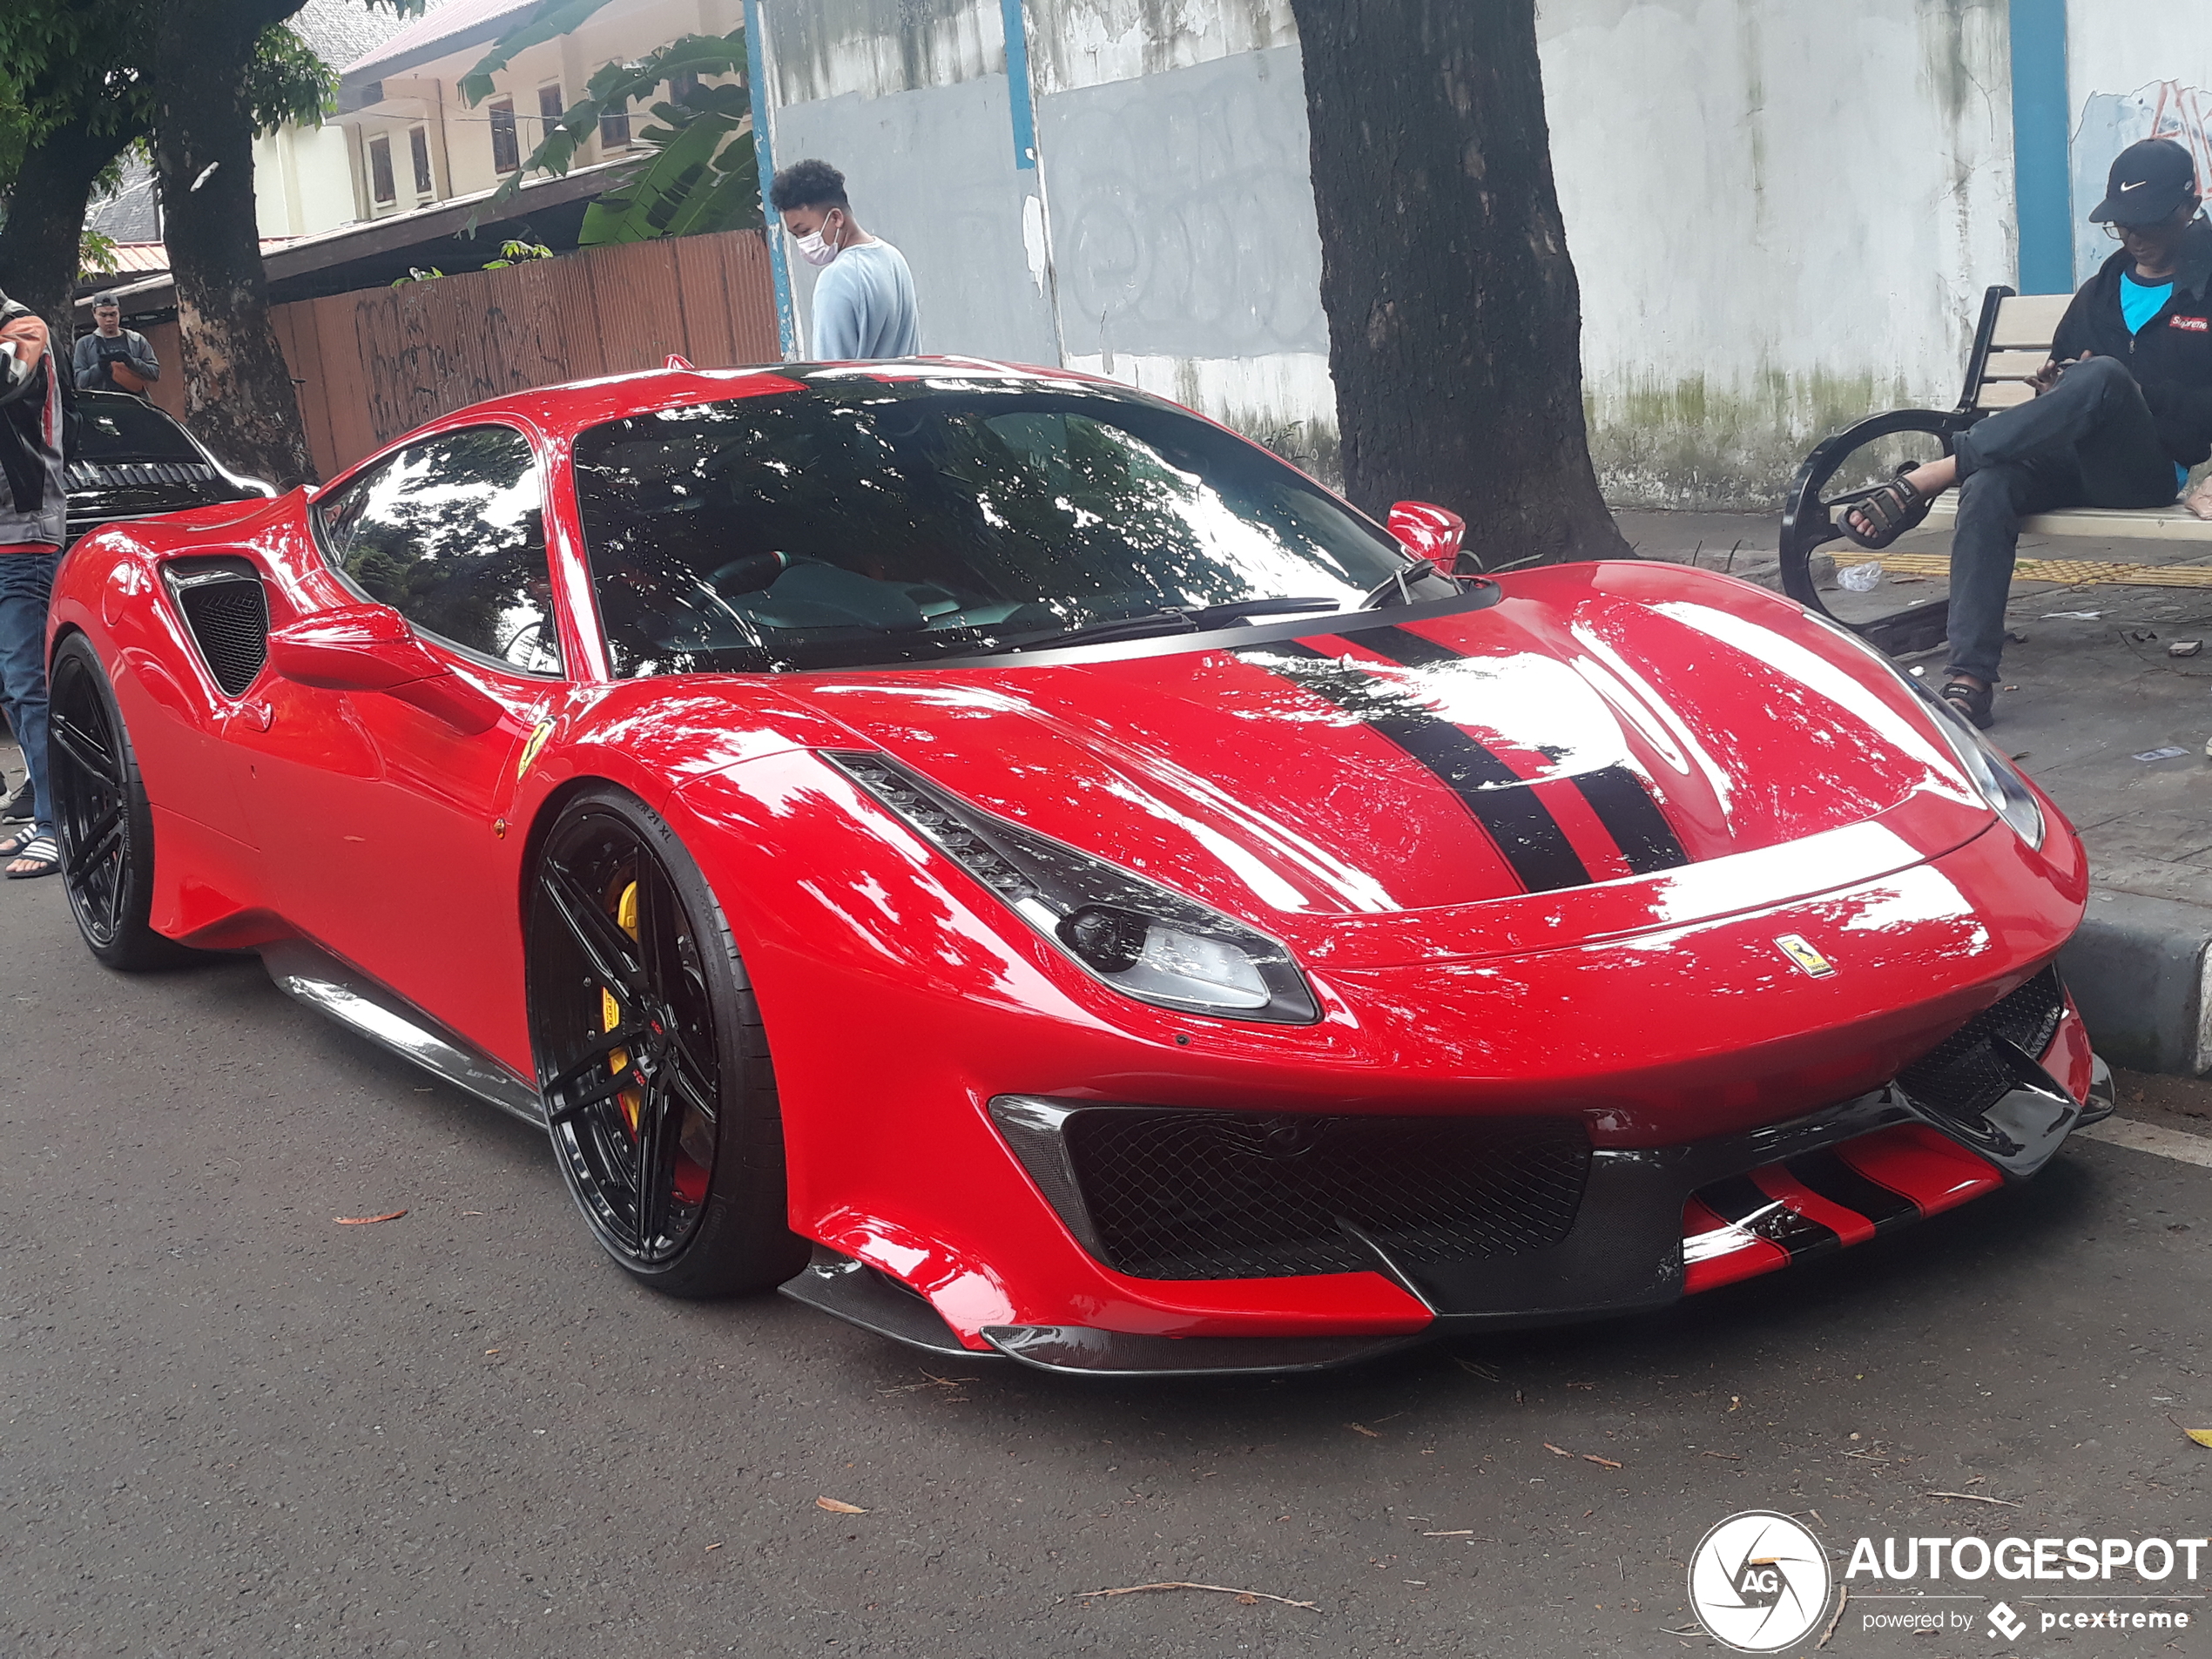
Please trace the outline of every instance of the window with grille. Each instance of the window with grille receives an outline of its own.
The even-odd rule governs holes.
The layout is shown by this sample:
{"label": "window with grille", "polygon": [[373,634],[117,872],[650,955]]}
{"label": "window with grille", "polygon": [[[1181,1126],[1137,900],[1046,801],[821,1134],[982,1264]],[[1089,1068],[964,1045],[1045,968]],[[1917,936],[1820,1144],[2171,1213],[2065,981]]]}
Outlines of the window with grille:
{"label": "window with grille", "polygon": [[370,139],[368,147],[373,199],[377,206],[390,206],[395,201],[395,185],[390,143],[388,137],[379,136]]}
{"label": "window with grille", "polygon": [[548,132],[559,121],[564,108],[562,87],[556,83],[539,87],[537,93],[540,114]]}
{"label": "window with grille", "polygon": [[489,106],[493,161],[496,172],[505,173],[516,171],[520,164],[516,113],[512,98],[503,98]]}
{"label": "window with grille", "polygon": [[409,146],[415,192],[418,198],[427,199],[435,193],[427,131],[426,127],[415,126],[409,131]]}

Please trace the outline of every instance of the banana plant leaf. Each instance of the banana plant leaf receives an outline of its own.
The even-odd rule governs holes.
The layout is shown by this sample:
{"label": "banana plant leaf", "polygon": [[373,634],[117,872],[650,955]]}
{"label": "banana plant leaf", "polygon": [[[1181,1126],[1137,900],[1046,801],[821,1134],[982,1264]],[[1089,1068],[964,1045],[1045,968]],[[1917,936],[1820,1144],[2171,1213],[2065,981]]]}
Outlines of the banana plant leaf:
{"label": "banana plant leaf", "polygon": [[649,166],[618,192],[599,197],[587,209],[577,237],[580,247],[649,239],[678,233],[671,229],[694,194],[716,182],[715,153],[738,123],[730,118],[709,114],[694,120],[664,146]]}

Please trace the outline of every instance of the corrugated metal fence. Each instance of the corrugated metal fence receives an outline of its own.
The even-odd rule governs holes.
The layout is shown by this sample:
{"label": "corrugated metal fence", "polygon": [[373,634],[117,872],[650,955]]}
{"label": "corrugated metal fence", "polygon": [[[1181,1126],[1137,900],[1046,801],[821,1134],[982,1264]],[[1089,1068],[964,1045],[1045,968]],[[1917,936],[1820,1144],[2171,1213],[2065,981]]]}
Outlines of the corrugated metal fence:
{"label": "corrugated metal fence", "polygon": [[[761,232],[738,231],[588,250],[505,268],[277,306],[272,319],[291,367],[314,458],[325,477],[422,421],[478,401],[534,387],[658,367],[673,351],[703,368],[776,361],[780,354],[769,261]],[[155,388],[154,401],[180,416],[184,408],[173,323],[148,332],[168,374]]]}

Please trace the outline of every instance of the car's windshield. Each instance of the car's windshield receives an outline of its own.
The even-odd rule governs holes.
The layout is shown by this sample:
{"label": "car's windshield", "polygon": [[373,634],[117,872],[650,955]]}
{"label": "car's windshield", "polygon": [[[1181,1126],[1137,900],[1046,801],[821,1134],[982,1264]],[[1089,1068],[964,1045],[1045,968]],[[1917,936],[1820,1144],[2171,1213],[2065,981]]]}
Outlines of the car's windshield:
{"label": "car's windshield", "polygon": [[894,381],[868,370],[813,371],[805,388],[671,408],[590,428],[575,444],[576,489],[602,617],[618,675],[771,671],[898,664],[1035,645],[1103,623],[1280,598],[1353,607],[1408,566],[1399,544],[1262,449],[1153,399],[1038,377],[934,374]]}
{"label": "car's windshield", "polygon": [[87,393],[78,396],[78,419],[69,444],[71,461],[158,460],[199,462],[204,459],[189,437],[168,415],[133,397],[118,395],[98,395]]}

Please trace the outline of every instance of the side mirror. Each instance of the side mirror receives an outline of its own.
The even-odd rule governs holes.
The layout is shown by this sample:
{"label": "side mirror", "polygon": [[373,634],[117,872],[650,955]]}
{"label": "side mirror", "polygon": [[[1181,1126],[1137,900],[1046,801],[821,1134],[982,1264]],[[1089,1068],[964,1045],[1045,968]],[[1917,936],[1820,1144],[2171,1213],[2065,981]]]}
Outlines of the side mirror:
{"label": "side mirror", "polygon": [[502,711],[496,700],[454,674],[421,643],[404,617],[390,606],[367,604],[330,610],[271,631],[268,640],[270,663],[278,674],[298,684],[327,689],[387,694],[420,708],[467,735],[487,731],[497,723]]}
{"label": "side mirror", "polygon": [[1465,534],[1464,518],[1445,508],[1423,502],[1402,501],[1393,506],[1386,523],[1389,531],[1415,556],[1432,561],[1447,577],[1453,574]]}

